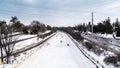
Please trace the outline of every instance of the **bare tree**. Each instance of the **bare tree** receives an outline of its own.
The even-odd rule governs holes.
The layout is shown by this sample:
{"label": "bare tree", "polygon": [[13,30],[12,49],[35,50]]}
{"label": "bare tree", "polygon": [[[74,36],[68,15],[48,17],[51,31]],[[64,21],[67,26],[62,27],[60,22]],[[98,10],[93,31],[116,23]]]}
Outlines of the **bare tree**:
{"label": "bare tree", "polygon": [[32,21],[30,25],[31,27],[31,34],[36,34],[40,32],[45,32],[46,28],[45,24],[42,23],[38,21]]}
{"label": "bare tree", "polygon": [[[12,34],[13,30],[11,27],[8,27],[5,21],[1,21],[0,24],[1,24],[0,29],[0,41],[1,55],[2,61],[6,63],[10,63],[10,57],[13,51],[15,43],[10,43],[14,41],[15,41],[12,35],[13,33]],[[7,57],[3,60],[3,55]]]}

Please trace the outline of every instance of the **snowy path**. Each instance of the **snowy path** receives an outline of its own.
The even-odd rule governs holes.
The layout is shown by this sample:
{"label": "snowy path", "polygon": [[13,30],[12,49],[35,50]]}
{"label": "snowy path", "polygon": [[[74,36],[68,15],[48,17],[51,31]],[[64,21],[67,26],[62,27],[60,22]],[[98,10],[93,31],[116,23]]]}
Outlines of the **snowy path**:
{"label": "snowy path", "polygon": [[29,57],[16,67],[19,68],[96,68],[96,66],[88,59],[81,53],[72,41],[65,33],[59,32],[58,33],[45,43],[44,44],[45,46],[41,48],[40,48]]}

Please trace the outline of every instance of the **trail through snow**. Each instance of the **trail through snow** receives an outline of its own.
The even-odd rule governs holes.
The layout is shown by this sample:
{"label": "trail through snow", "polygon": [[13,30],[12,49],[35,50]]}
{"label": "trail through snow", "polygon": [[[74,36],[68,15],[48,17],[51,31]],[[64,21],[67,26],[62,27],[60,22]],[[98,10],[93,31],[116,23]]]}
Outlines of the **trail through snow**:
{"label": "trail through snow", "polygon": [[44,47],[40,48],[25,60],[21,63],[19,65],[18,64],[16,68],[96,68],[96,66],[81,53],[72,41],[67,35],[67,34],[61,32],[57,32],[57,34],[50,39],[45,43],[44,44],[43,43]]}

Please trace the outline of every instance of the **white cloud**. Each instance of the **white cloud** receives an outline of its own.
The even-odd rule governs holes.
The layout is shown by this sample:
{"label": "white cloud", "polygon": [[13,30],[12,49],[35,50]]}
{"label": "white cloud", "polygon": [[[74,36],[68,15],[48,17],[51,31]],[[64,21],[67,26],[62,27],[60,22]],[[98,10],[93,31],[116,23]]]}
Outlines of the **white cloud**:
{"label": "white cloud", "polygon": [[[120,1],[118,2],[115,1],[111,3],[107,3],[96,5],[88,5],[88,7],[84,8],[86,6],[79,5],[85,0],[73,0],[75,1],[71,0],[43,0],[45,1],[39,0],[23,0],[27,3],[31,5],[33,5],[37,3],[38,4],[39,2],[39,6],[42,5],[43,7],[52,8],[53,8],[53,9],[43,9],[45,8],[41,9],[33,8],[33,9],[31,8],[25,9],[28,15],[29,16],[23,17],[27,19],[25,20],[35,20],[33,19],[41,21],[46,24],[48,24],[54,26],[71,26],[85,22],[88,23],[88,21],[91,21],[91,13],[92,11],[95,12],[94,15],[94,23],[96,23],[100,22],[106,18],[108,17],[115,18],[120,16],[120,14],[118,14],[120,9],[119,10],[120,5]],[[57,9],[54,10],[54,7],[55,8]]]}
{"label": "white cloud", "polygon": [[105,7],[108,9],[119,9],[120,5],[120,2],[115,2],[110,4],[109,4]]}
{"label": "white cloud", "polygon": [[119,6],[120,8],[120,1],[114,1],[114,2],[106,4],[95,6],[88,8],[87,10],[95,12],[95,13],[100,15],[103,16],[114,16],[118,15],[118,14],[120,10]]}
{"label": "white cloud", "polygon": [[119,9],[120,10],[119,6],[120,8],[120,1],[117,1],[107,4],[104,5],[99,7],[98,9],[100,9],[107,12],[113,12],[113,13],[117,11],[117,13]]}

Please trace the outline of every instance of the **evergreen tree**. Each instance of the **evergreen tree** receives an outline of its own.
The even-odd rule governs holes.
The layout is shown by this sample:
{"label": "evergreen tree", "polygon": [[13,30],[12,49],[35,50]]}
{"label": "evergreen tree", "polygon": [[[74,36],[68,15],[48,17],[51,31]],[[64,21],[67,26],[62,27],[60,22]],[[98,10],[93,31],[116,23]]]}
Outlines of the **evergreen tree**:
{"label": "evergreen tree", "polygon": [[104,27],[103,23],[98,23],[97,28],[97,32],[102,33],[102,34],[105,33],[105,25]]}
{"label": "evergreen tree", "polygon": [[24,26],[18,19],[16,16],[15,16],[11,17],[10,23],[11,22],[12,22],[11,26],[12,26],[13,31],[16,32],[22,31],[22,27]]}
{"label": "evergreen tree", "polygon": [[92,32],[92,26],[91,22],[89,22],[86,28],[87,30]]}
{"label": "evergreen tree", "polygon": [[104,21],[103,22],[105,29],[105,33],[110,34],[114,31],[113,30],[111,23],[110,18],[108,17],[109,18]]}
{"label": "evergreen tree", "polygon": [[113,22],[114,32],[116,32],[116,36],[120,36],[120,23],[118,19],[119,18],[116,18],[116,22],[114,24]]}

